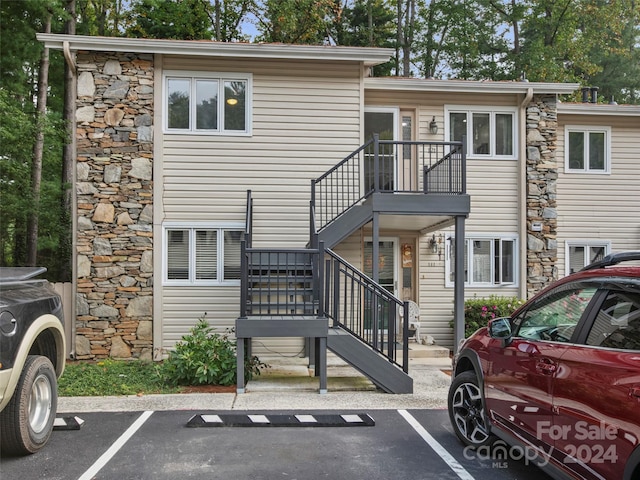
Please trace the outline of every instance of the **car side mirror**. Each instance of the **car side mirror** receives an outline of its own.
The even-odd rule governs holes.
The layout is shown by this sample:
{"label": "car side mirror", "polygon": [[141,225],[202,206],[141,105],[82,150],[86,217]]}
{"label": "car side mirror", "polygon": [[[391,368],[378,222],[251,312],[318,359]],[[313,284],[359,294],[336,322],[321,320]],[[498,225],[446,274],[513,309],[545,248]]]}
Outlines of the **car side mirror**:
{"label": "car side mirror", "polygon": [[503,318],[499,318],[492,320],[489,324],[489,333],[491,338],[500,339],[502,340],[502,347],[508,346],[511,342],[512,333],[511,328],[510,318],[505,317]]}

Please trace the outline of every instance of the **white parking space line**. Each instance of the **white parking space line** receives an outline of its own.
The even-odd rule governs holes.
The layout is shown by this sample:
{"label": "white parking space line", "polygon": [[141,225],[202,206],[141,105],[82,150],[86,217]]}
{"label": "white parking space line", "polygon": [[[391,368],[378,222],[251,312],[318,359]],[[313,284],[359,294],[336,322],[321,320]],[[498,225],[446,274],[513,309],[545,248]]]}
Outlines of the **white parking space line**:
{"label": "white parking space line", "polygon": [[445,462],[461,480],[474,480],[474,478],[438,441],[434,439],[420,423],[409,413],[405,410],[398,410],[398,412],[412,427],[422,438]]}
{"label": "white parking space line", "polygon": [[126,443],[147,420],[154,412],[152,411],[145,411],[135,421],[111,446],[81,477],[77,480],[92,480],[97,474],[113,457]]}

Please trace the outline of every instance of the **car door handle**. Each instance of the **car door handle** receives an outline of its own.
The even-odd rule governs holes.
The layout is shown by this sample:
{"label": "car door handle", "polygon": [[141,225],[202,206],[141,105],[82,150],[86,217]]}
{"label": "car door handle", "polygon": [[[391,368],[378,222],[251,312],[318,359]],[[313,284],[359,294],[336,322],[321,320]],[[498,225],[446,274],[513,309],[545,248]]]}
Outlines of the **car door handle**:
{"label": "car door handle", "polygon": [[557,369],[557,365],[549,360],[539,360],[536,364],[536,370],[540,373],[549,375],[555,373],[556,369]]}
{"label": "car door handle", "polygon": [[640,398],[640,387],[634,387],[630,389],[630,396],[638,398]]}

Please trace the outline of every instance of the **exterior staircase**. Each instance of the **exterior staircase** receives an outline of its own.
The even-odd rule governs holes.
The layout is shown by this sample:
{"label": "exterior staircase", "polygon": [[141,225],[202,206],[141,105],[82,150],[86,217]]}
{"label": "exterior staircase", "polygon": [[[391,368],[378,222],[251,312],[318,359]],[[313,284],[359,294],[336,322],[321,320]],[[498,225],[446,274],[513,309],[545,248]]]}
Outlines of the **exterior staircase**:
{"label": "exterior staircase", "polygon": [[245,392],[244,361],[251,352],[251,339],[255,337],[307,337],[307,353],[320,379],[320,393],[327,392],[326,359],[327,348],[366,376],[379,388],[388,393],[413,393],[413,381],[408,374],[409,342],[408,322],[400,322],[399,318],[408,318],[408,303],[398,299],[377,282],[377,266],[373,267],[372,279],[337,255],[332,248],[367,224],[372,223],[375,259],[380,217],[402,218],[417,230],[440,228],[468,215],[470,200],[466,193],[465,178],[466,167],[463,142],[384,142],[375,137],[311,184],[310,221],[310,241],[305,249],[259,249],[252,246],[253,201],[250,190],[247,195],[246,229],[241,248],[241,294],[240,317],[236,320],[238,393]]}

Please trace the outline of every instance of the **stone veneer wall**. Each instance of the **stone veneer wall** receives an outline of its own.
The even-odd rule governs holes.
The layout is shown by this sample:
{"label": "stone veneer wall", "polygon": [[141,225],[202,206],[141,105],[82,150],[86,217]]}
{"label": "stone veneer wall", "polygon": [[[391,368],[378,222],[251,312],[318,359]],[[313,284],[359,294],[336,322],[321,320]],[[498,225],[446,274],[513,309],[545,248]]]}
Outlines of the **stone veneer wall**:
{"label": "stone veneer wall", "polygon": [[152,175],[153,153],[153,96],[154,68],[152,55],[78,52],[77,61],[78,84],[76,118],[77,158],[76,169],[77,227],[77,276],[75,353],[78,360],[104,357],[152,359],[153,249],[153,186]]}
{"label": "stone veneer wall", "polygon": [[[526,122],[527,162],[526,166],[527,188],[527,290],[528,298],[558,278],[557,265],[557,186],[558,172],[556,156],[558,123],[557,122],[557,100],[555,95],[542,96],[534,96],[526,111]],[[532,231],[532,225],[535,221],[542,225],[542,231]]]}

